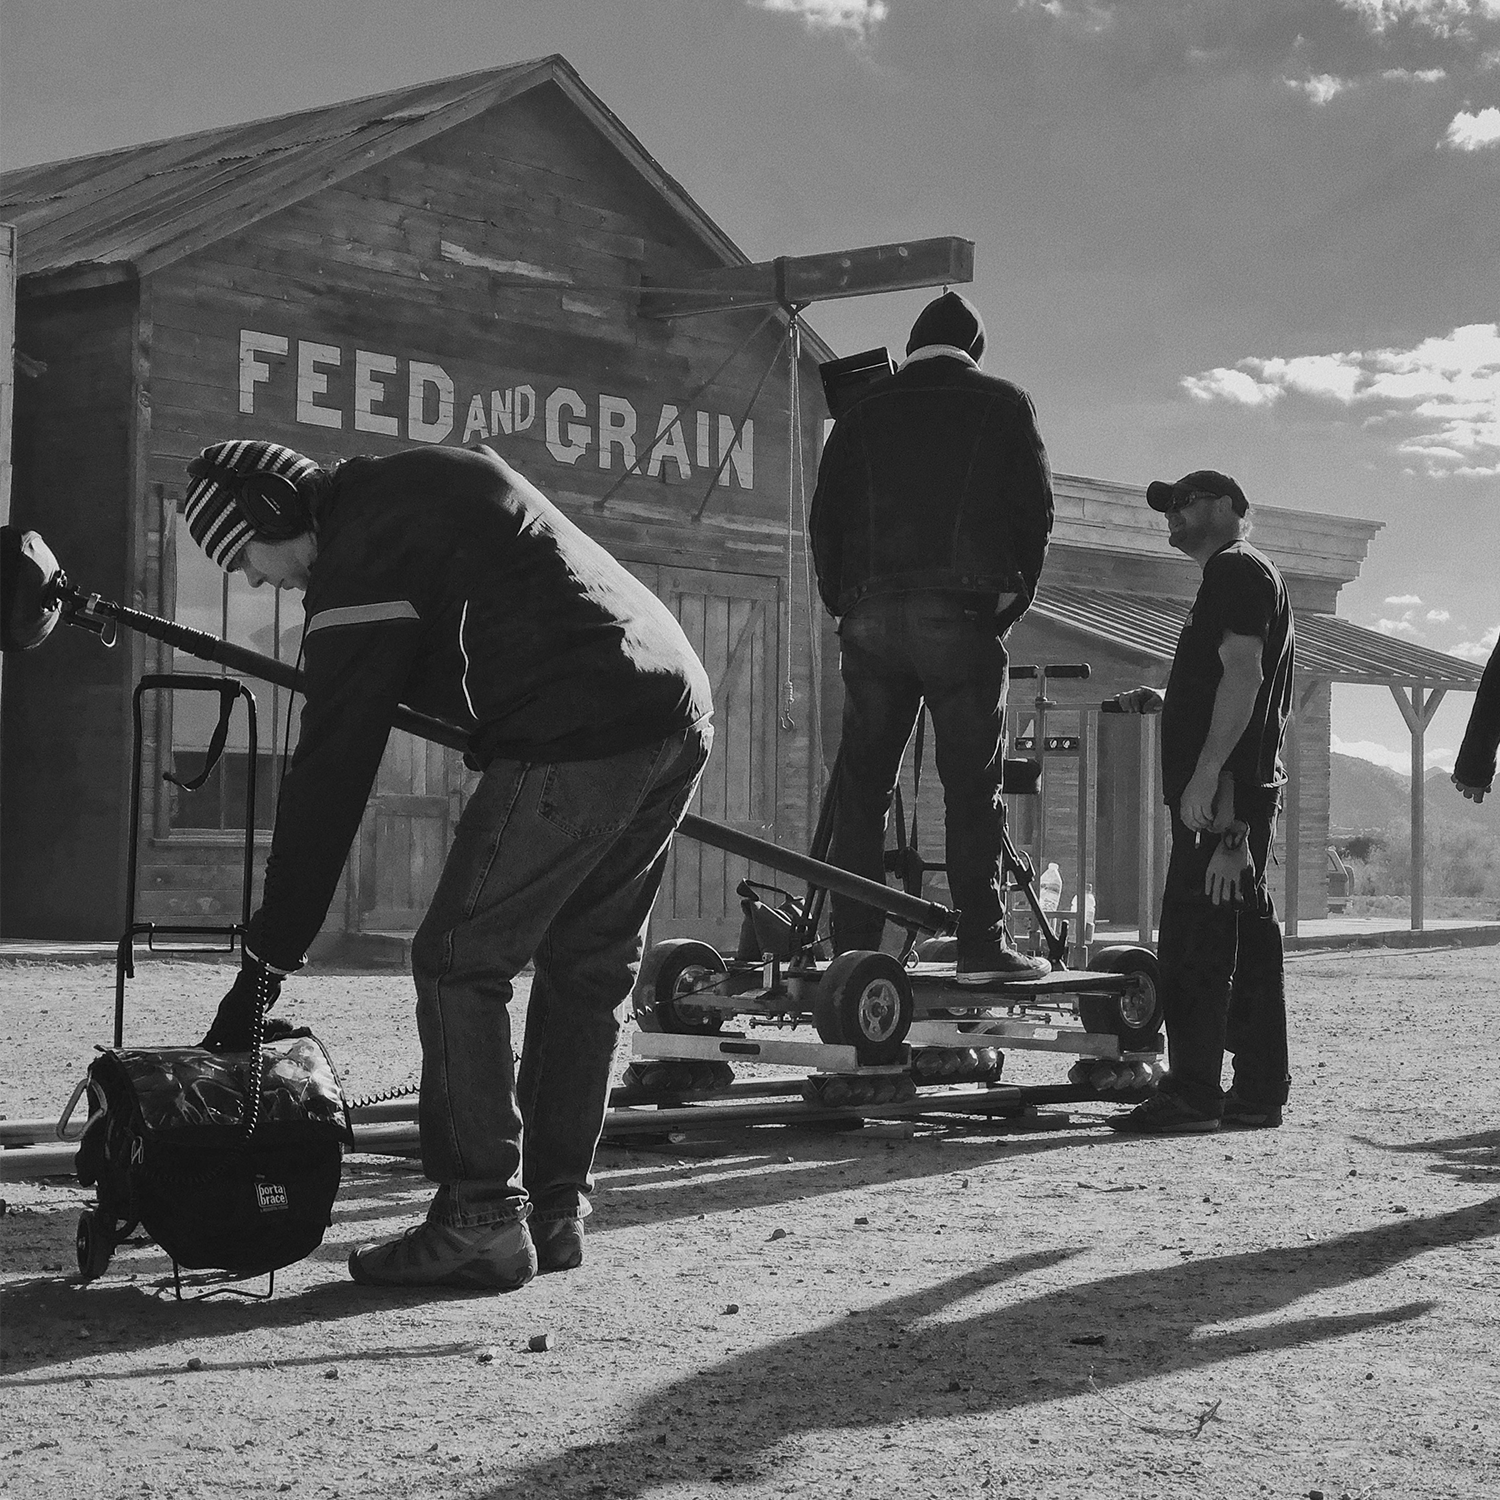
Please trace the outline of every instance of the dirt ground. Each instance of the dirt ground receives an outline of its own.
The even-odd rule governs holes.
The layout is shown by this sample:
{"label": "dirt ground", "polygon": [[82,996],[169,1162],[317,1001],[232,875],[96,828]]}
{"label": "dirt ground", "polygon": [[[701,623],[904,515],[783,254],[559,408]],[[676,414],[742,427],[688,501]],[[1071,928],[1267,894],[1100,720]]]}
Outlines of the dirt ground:
{"label": "dirt ground", "polygon": [[[122,1247],[100,1281],[78,1284],[71,1238],[89,1194],[64,1179],[4,1184],[0,1489],[27,1500],[286,1494],[309,1497],[860,1497],[1111,1500],[1115,1497],[1482,1497],[1500,1494],[1500,1088],[1494,948],[1299,955],[1288,962],[1295,1095],[1282,1130],[1150,1141],[1118,1138],[1105,1129],[1106,1105],[1044,1109],[1034,1126],[936,1119],[835,1134],[779,1127],[719,1131],[658,1148],[603,1148],[585,1266],[504,1297],[357,1288],[343,1268],[350,1247],[416,1221],[430,1191],[412,1162],[350,1156],[332,1230],[313,1258],[278,1274],[273,1300],[173,1301],[166,1258],[151,1244]],[[12,1119],[55,1114],[109,1028],[114,976],[107,967],[18,965],[0,970],[1,1110]],[[417,1063],[408,978],[323,971],[292,982],[282,1007],[317,1028],[356,1094],[406,1081]],[[130,987],[126,1042],[173,1043],[199,1035],[229,974],[216,966],[151,960]],[[1056,1082],[1067,1058],[1011,1053],[1007,1077]]]}

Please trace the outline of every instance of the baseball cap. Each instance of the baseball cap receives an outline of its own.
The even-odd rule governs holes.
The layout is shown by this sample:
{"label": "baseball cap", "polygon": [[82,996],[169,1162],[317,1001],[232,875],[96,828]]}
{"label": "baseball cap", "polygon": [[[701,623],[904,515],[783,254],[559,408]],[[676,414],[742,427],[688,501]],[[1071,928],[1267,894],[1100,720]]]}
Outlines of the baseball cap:
{"label": "baseball cap", "polygon": [[1154,510],[1164,513],[1183,504],[1192,495],[1225,496],[1230,497],[1237,515],[1244,516],[1248,511],[1248,502],[1238,483],[1232,478],[1220,472],[1206,469],[1193,471],[1174,482],[1156,480],[1148,485],[1146,495],[1148,505]]}

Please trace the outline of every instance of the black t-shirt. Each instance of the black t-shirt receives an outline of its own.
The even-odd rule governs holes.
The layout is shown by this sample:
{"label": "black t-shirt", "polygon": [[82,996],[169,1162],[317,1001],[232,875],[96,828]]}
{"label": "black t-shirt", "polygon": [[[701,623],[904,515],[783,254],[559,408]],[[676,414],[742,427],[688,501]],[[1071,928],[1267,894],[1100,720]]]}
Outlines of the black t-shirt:
{"label": "black t-shirt", "polygon": [[1163,798],[1175,807],[1192,776],[1208,732],[1223,667],[1219,652],[1225,633],[1258,637],[1262,642],[1262,682],[1249,723],[1224,766],[1242,787],[1271,787],[1286,780],[1279,754],[1291,701],[1294,648],[1294,626],[1286,588],[1277,568],[1266,556],[1244,541],[1235,541],[1214,554],[1205,566],[1200,588],[1178,643],[1167,687],[1162,726]]}

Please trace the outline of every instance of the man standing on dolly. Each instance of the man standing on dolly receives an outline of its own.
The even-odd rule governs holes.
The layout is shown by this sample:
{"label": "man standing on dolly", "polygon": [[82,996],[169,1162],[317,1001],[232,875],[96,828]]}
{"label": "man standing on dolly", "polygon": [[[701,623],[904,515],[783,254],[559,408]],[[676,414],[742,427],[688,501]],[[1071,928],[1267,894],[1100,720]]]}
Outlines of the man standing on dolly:
{"label": "man standing on dolly", "polygon": [[[1163,1000],[1171,1067],[1156,1096],[1108,1122],[1119,1132],[1169,1135],[1279,1126],[1289,1087],[1282,940],[1265,876],[1285,775],[1279,758],[1293,691],[1294,626],[1285,584],[1273,562],[1248,543],[1248,502],[1232,477],[1200,469],[1173,483],[1156,481],[1147,488],[1147,504],[1166,515],[1170,544],[1202,568],[1201,585],[1178,643],[1164,697],[1147,687],[1118,696],[1118,707],[1136,713],[1162,708],[1162,788],[1171,817],[1172,843],[1157,942]],[[1226,1096],[1220,1086],[1225,1047],[1234,1053],[1233,1085]]]}
{"label": "man standing on dolly", "polygon": [[[321,927],[401,703],[469,731],[468,765],[484,773],[465,809],[411,954],[423,1057],[419,1119],[424,1173],[439,1185],[425,1221],[396,1239],[355,1249],[348,1268],[360,1284],[513,1291],[536,1274],[580,1265],[594,1152],[603,1126],[620,1006],[630,992],[672,836],[694,793],[711,744],[710,691],[703,669],[669,610],[494,452],[433,447],[341,463],[330,471],[275,443],[216,443],[192,463],[184,513],[190,534],[216,564],[247,579],[306,591],[305,698],[297,746],[282,784],[261,905],[250,922],[241,971],[203,1044],[221,1050],[249,1050],[258,1006],[272,1002]],[[518,1076],[514,1073],[508,1011],[514,975],[531,959],[536,965]]]}
{"label": "man standing on dolly", "polygon": [[[986,333],[974,305],[951,290],[928,304],[913,324],[904,362],[895,373],[873,381],[834,425],[823,455],[809,523],[821,599],[839,623],[841,673],[845,692],[830,858],[836,866],[883,882],[885,829],[902,758],[924,699],[931,715],[945,803],[946,872],[959,913],[957,982],[978,987],[1047,973],[1049,964],[1017,953],[1005,931],[1000,849],[1005,816],[1001,795],[1007,674],[1006,632],[1032,602],[1054,519],[1050,469],[1030,398],[1020,387],[980,371]],[[848,897],[831,897],[833,944],[840,951],[880,947],[883,914]]]}

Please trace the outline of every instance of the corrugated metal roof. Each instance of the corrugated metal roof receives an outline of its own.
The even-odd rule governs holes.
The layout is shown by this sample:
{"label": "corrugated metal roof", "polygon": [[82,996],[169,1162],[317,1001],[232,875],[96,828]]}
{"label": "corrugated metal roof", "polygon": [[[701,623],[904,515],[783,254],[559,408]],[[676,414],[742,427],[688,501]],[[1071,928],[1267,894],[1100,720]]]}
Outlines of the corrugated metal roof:
{"label": "corrugated metal roof", "polygon": [[578,77],[565,59],[555,56],[418,85],[321,108],[0,174],[0,219],[17,227],[18,276],[27,277],[85,267],[132,267],[146,273],[249,226],[260,218],[454,127],[537,84],[554,81],[580,106],[728,264],[744,263],[745,257]]}
{"label": "corrugated metal roof", "polygon": [[[1483,671],[1478,664],[1399,640],[1329,614],[1296,612],[1297,675],[1348,683],[1414,684],[1463,690],[1476,688]],[[1190,608],[1189,602],[1042,583],[1032,611],[1058,625],[1104,641],[1120,650],[1170,662]]]}

